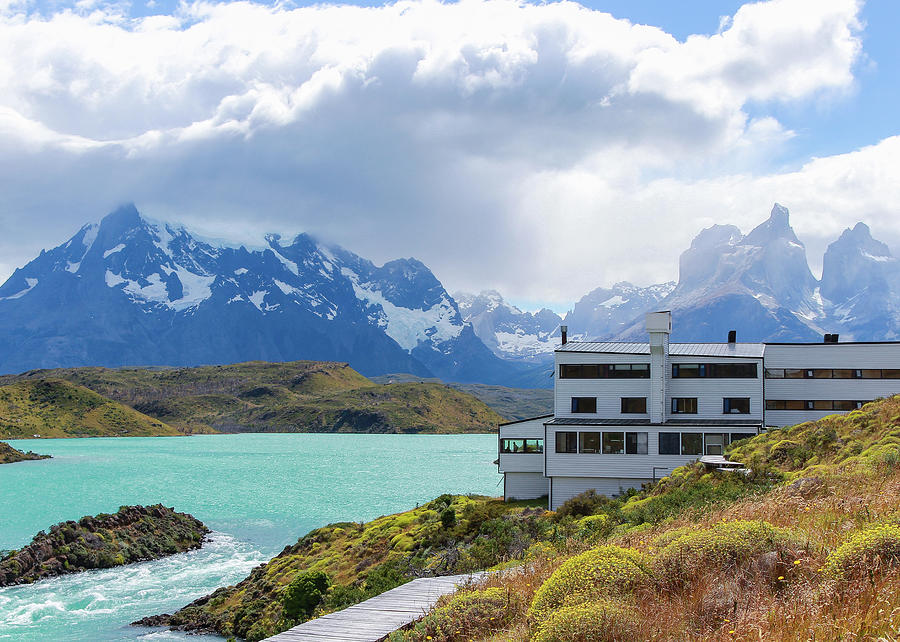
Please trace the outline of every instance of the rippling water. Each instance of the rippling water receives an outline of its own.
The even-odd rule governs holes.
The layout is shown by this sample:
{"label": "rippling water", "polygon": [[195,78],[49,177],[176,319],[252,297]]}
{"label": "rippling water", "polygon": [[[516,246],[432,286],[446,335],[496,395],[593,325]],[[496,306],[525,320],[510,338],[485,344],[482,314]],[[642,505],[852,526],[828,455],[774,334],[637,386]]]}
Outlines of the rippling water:
{"label": "rippling water", "polygon": [[[222,585],[232,584],[312,528],[334,521],[364,520],[413,507],[447,491],[500,495],[495,464],[497,437],[490,435],[418,436],[403,435],[252,435],[167,438],[24,440],[13,442],[16,447],[54,455],[55,459],[0,466],[0,549],[19,548],[37,532],[59,521],[116,510],[119,505],[160,502],[196,516],[215,531],[202,549],[156,561],[50,579],[32,585],[0,589],[0,640],[183,640],[180,634],[151,629],[131,628],[127,623],[148,615],[170,612]],[[194,640],[217,638],[190,636]]]}

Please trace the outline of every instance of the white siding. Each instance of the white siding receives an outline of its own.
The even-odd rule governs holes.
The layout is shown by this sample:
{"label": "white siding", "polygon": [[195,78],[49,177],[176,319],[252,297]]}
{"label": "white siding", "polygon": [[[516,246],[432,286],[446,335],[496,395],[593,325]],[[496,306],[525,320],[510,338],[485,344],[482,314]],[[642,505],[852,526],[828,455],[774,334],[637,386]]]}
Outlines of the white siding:
{"label": "white siding", "polygon": [[540,417],[538,418],[522,421],[500,426],[500,438],[527,438],[534,439],[538,438],[543,439],[544,435],[544,423],[552,419],[552,417]]}
{"label": "white siding", "polygon": [[543,473],[544,461],[544,455],[536,453],[501,453],[499,459],[499,472],[532,472]]}
{"label": "white siding", "polygon": [[640,488],[641,484],[651,480],[647,478],[643,479],[598,477],[553,477],[551,484],[550,509],[555,511],[565,501],[590,489],[594,489],[599,493],[611,497],[617,496],[629,488]]}
{"label": "white siding", "polygon": [[[559,379],[559,364],[583,364],[650,363],[650,355],[595,353],[572,353],[556,352],[555,390],[555,417],[582,417],[605,418],[621,417],[628,418],[649,419],[649,414],[621,414],[621,397],[647,397],[649,404],[650,388],[650,379]],[[588,414],[584,413],[572,414],[571,409],[571,397],[597,397],[597,413]]]}
{"label": "white siding", "polygon": [[[625,478],[635,480],[646,480],[654,477],[659,478],[667,475],[675,468],[699,459],[699,455],[658,455],[659,432],[698,432],[718,433],[747,431],[747,429],[729,428],[660,427],[652,426],[548,426],[545,447],[546,467],[545,474],[549,477],[577,477],[581,478],[594,477]],[[648,455],[622,454],[555,453],[555,436],[557,431],[595,432],[609,431],[636,432],[648,432]]]}
{"label": "white siding", "polygon": [[540,473],[521,473],[509,472],[505,474],[504,492],[504,500],[523,499],[534,499],[548,495],[549,491],[549,480]]}
{"label": "white siding", "polygon": [[900,343],[855,344],[851,343],[823,344],[788,345],[768,344],[765,349],[765,363],[767,368],[900,368]]}

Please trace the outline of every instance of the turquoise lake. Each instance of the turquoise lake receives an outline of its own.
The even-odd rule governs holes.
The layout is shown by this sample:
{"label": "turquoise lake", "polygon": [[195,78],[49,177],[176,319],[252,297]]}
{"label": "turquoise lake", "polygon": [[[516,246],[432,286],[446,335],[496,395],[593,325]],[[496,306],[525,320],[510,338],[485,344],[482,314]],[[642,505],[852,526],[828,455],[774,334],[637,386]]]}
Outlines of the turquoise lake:
{"label": "turquoise lake", "polygon": [[[53,455],[53,459],[0,466],[0,549],[15,549],[27,544],[35,533],[61,521],[117,510],[120,505],[161,503],[197,517],[213,530],[211,541],[198,550],[156,561],[50,579],[29,586],[0,588],[0,640],[184,640],[184,635],[160,630],[129,627],[128,623],[144,616],[173,611],[218,587],[238,582],[255,566],[266,561],[307,531],[330,522],[366,520],[415,507],[445,492],[502,495],[501,477],[492,461],[498,456],[496,435],[386,435],[246,434],[159,438],[20,440],[9,442],[17,448]],[[191,640],[220,639],[213,636],[189,636]]]}

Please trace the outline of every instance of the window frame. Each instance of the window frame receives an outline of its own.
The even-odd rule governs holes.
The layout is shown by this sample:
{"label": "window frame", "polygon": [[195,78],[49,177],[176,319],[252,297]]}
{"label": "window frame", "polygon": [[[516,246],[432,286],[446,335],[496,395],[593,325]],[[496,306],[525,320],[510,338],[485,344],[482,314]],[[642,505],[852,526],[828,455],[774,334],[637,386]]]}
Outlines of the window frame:
{"label": "window frame", "polygon": [[[694,397],[695,398],[671,397],[671,414],[698,414],[699,407],[698,398]],[[677,402],[686,402],[683,404],[679,404],[686,407],[683,409],[678,409],[679,403]],[[691,404],[685,403],[687,402],[694,402]],[[692,411],[688,406],[693,407]]]}
{"label": "window frame", "polygon": [[[597,414],[597,397],[579,397],[573,396],[571,399],[571,414]],[[582,403],[588,403],[588,406],[594,408],[591,410],[584,410],[578,409]]]}
{"label": "window frame", "polygon": [[[647,397],[620,397],[620,414],[647,414]],[[627,410],[626,406],[628,402],[635,402],[641,400],[643,409],[644,410]]]}
{"label": "window frame", "polygon": [[[723,414],[742,414],[747,415],[752,414],[751,401],[751,397],[723,397]],[[747,411],[737,410],[732,409],[734,401],[746,401]]]}
{"label": "window frame", "polygon": [[[560,454],[578,454],[578,431],[556,431],[554,441],[555,453]],[[563,445],[563,450],[560,449],[561,437],[564,442]]]}

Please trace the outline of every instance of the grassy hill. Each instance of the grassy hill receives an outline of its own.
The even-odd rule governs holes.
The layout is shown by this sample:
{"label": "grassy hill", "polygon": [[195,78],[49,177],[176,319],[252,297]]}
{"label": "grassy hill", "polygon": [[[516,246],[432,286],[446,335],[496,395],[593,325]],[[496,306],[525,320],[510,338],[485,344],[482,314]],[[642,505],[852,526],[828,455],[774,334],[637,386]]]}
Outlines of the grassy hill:
{"label": "grassy hill", "polygon": [[437,433],[492,432],[503,419],[481,401],[465,393],[438,383],[407,383],[380,385],[364,377],[344,363],[301,361],[285,363],[250,362],[223,366],[208,366],[192,368],[79,368],[32,371],[15,376],[0,377],[0,382],[25,382],[48,377],[67,380],[127,405],[142,413],[185,431],[262,432],[366,432]]}
{"label": "grassy hill", "polygon": [[40,455],[30,451],[24,452],[17,449],[4,442],[0,442],[0,464],[15,463],[23,461],[47,459],[51,457],[48,455]]}
{"label": "grassy hill", "polygon": [[152,418],[127,406],[104,397],[89,389],[60,379],[34,379],[11,383],[0,386],[0,438],[66,437],[155,436],[184,434],[161,420]]}
{"label": "grassy hill", "polygon": [[588,642],[622,640],[894,640],[900,619],[900,396],[871,403],[853,412],[762,434],[732,447],[729,458],[750,464],[752,474],[710,471],[698,464],[682,467],[652,487],[613,500],[589,493],[570,500],[556,512],[479,497],[444,496],[420,508],[361,524],[336,524],[313,531],[234,587],[223,588],[157,623],[210,630],[256,640],[307,618],[340,608],[425,573],[446,574],[484,568],[510,569],[442,601],[417,625],[392,635],[391,641],[483,641]]}
{"label": "grassy hill", "polygon": [[[449,382],[446,385],[476,397],[487,405],[500,415],[508,420],[518,420],[553,413],[553,389],[525,389],[486,384]],[[406,374],[390,374],[370,378],[377,383],[401,383],[420,382],[441,383],[440,380],[422,378]]]}

